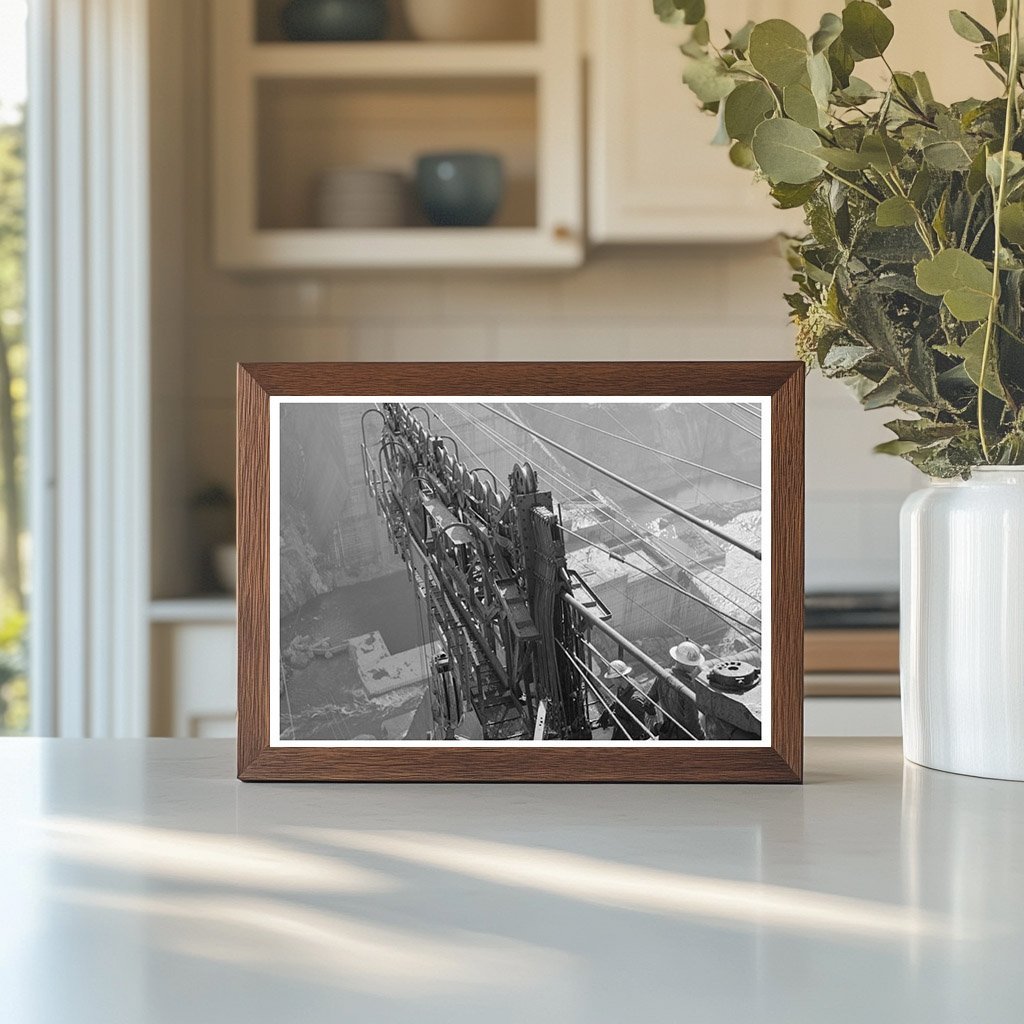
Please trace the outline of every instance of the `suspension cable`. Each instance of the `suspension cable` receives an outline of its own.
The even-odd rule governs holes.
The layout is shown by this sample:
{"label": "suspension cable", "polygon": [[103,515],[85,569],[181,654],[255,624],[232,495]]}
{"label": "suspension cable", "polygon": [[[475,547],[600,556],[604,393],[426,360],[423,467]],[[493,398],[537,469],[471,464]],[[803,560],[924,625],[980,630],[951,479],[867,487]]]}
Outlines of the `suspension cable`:
{"label": "suspension cable", "polygon": [[742,431],[756,438],[760,441],[760,436],[757,432],[733,419],[716,409],[710,403],[703,407],[725,421],[735,426]]}
{"label": "suspension cable", "polygon": [[630,490],[664,508],[668,511],[759,560],[763,557],[760,551],[713,525],[688,512],[677,505],[632,482],[608,469],[525,425],[486,403],[477,403],[490,412],[530,433],[543,442],[586,465]]}
{"label": "suspension cable", "polygon": [[[686,727],[667,711],[664,706],[655,701],[634,681],[627,676],[621,677],[630,685],[646,700],[686,735],[693,739],[697,739]],[[590,642],[584,639],[583,643],[604,662],[609,670],[613,664]]]}
{"label": "suspension cable", "polygon": [[[691,563],[700,566],[704,571],[758,605],[759,599],[700,560],[670,542],[660,535],[651,533],[650,537],[643,536],[636,528],[615,515],[607,509],[603,509],[604,515],[643,543],[653,543],[686,559]],[[466,409],[463,413],[470,418],[466,423],[475,427],[515,459],[520,458],[530,461],[530,456],[523,448],[498,433]],[[543,470],[555,480],[560,481],[569,492],[585,502],[594,503],[593,495],[586,493],[565,474],[547,467]],[[753,611],[719,590],[706,581],[700,582],[747,615],[756,615]],[[677,560],[666,554],[667,560],[681,571],[696,576]],[[596,524],[618,541],[617,535],[604,522]]]}
{"label": "suspension cable", "polygon": [[555,411],[545,406],[533,403],[525,402],[523,404],[606,436],[611,437],[622,442],[648,451],[667,459],[692,467],[753,489],[758,491],[762,488],[756,484],[683,458],[667,453],[639,441],[631,439]]}
{"label": "suspension cable", "polygon": [[[718,617],[726,620],[741,631],[749,629],[758,635],[762,635],[760,630],[749,624],[735,618],[717,608],[707,601],[691,593],[669,579],[655,574],[617,554],[590,541],[560,524],[561,530],[579,539],[584,540],[587,544],[616,561],[629,566],[638,572],[701,604]],[[752,642],[751,637],[744,637]]]}
{"label": "suspension cable", "polygon": [[[596,683],[601,686],[604,690],[648,736],[652,741],[657,739],[653,732],[636,716],[626,703],[591,670],[586,667],[582,662],[559,641],[556,641],[557,645],[583,675],[588,676]],[[632,739],[627,732],[627,737]]]}
{"label": "suspension cable", "polygon": [[[704,491],[701,485],[701,475],[697,475],[695,479],[671,465],[666,457],[667,453],[662,453],[657,456],[662,463],[674,472],[678,479],[685,485],[693,488],[696,494],[719,509],[723,509],[722,504]],[[637,432],[629,427],[612,412],[610,404],[603,404],[600,409],[618,428],[632,436],[635,440],[640,441],[641,437]]]}

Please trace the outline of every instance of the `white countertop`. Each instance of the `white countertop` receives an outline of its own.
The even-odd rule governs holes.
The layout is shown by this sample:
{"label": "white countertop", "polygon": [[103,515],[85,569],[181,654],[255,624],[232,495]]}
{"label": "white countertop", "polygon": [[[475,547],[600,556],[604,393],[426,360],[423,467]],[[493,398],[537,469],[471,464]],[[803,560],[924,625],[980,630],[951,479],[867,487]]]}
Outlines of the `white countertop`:
{"label": "white countertop", "polygon": [[904,764],[894,740],[810,740],[806,786],[798,787],[243,785],[234,781],[234,745],[223,741],[134,741],[0,740],[0,1016],[6,1024],[90,1024],[388,1022],[712,1022],[1011,1022],[1024,1014],[1024,785],[945,775]]}

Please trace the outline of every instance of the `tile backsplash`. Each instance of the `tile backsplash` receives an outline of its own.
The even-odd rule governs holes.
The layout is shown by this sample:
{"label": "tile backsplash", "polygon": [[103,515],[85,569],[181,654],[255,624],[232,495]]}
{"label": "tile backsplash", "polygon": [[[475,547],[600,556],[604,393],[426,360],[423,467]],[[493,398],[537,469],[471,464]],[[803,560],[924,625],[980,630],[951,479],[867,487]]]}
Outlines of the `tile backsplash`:
{"label": "tile backsplash", "polygon": [[[158,550],[169,553],[156,573],[158,592],[175,593],[188,584],[174,552],[187,540],[189,516],[182,497],[211,482],[231,482],[234,471],[234,363],[255,360],[712,359],[793,358],[793,334],[782,298],[789,273],[774,244],[604,249],[590,253],[586,265],[572,272],[408,272],[249,276],[219,272],[211,266],[208,98],[206,0],[188,0],[168,7],[162,31],[184,33],[177,45],[188,58],[154,78],[161,91],[153,135],[162,157],[154,162],[155,302],[154,404],[161,469],[155,474]],[[919,478],[908,464],[870,452],[884,438],[885,411],[866,415],[840,384],[808,379],[807,430],[807,581],[815,589],[895,587],[897,580],[897,509]]]}
{"label": "tile backsplash", "polygon": [[[787,285],[787,269],[770,244],[760,247],[648,248],[594,254],[586,266],[574,272],[445,272],[365,273],[316,277],[238,277],[215,272],[202,258],[190,262],[186,282],[186,346],[189,370],[184,379],[187,461],[196,485],[232,478],[234,362],[250,360],[352,359],[357,360],[599,360],[792,358],[792,333],[781,296]],[[867,415],[839,384],[808,379],[807,432],[807,581],[812,589],[895,587],[897,580],[897,509],[916,483],[913,469],[895,459],[872,455],[871,446],[884,438],[885,412]]]}

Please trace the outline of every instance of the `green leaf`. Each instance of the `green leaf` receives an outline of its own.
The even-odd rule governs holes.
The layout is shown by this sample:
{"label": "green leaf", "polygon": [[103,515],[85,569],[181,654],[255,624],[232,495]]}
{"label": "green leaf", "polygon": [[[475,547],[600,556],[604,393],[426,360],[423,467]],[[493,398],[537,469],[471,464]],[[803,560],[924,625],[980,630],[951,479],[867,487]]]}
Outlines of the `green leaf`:
{"label": "green leaf", "polygon": [[948,171],[961,171],[968,170],[971,165],[971,158],[963,146],[958,142],[942,140],[924,145],[922,151],[924,159],[936,169]]}
{"label": "green leaf", "polygon": [[827,49],[828,60],[837,88],[844,89],[850,85],[852,72],[855,66],[855,55],[842,36]]}
{"label": "green leaf", "polygon": [[773,183],[803,184],[814,180],[820,176],[826,165],[825,161],[814,152],[819,148],[820,140],[814,131],[787,119],[779,118],[762,122],[754,132],[752,147],[757,163],[766,177]]}
{"label": "green leaf", "polygon": [[809,52],[807,39],[795,26],[781,19],[770,19],[755,26],[751,33],[747,57],[757,71],[773,84],[783,87],[796,83],[805,73]]}
{"label": "green leaf", "polygon": [[864,137],[859,151],[869,162],[870,166],[884,173],[890,173],[894,171],[904,156],[904,152],[897,140],[878,134],[871,134]]}
{"label": "green leaf", "polygon": [[802,207],[816,192],[818,185],[817,181],[797,185],[786,183],[779,183],[772,186],[771,194],[779,209],[791,209]]}
{"label": "green leaf", "polygon": [[922,164],[919,170],[915,176],[908,194],[908,196],[913,203],[919,206],[924,203],[931,189],[934,179],[933,173],[927,164]]}
{"label": "green leaf", "polygon": [[695,25],[705,17],[705,0],[653,0],[653,10],[662,22],[670,24],[682,24]]}
{"label": "green leaf", "polygon": [[743,27],[730,35],[729,42],[725,45],[724,49],[740,53],[746,53],[749,47],[751,33],[756,23],[753,21],[748,21]]}
{"label": "green leaf", "polygon": [[734,79],[728,74],[717,60],[696,58],[689,60],[684,71],[683,80],[700,101],[706,104],[720,101],[729,95],[737,85]]}
{"label": "green leaf", "polygon": [[863,170],[871,166],[870,159],[858,152],[845,149],[829,147],[819,147],[814,151],[816,155],[827,161],[831,165],[845,171],[854,171]]}
{"label": "green leaf", "polygon": [[806,64],[811,91],[819,108],[824,114],[823,124],[827,123],[827,116],[833,84],[833,76],[826,55],[820,54],[811,57]]}
{"label": "green leaf", "polygon": [[775,111],[775,99],[769,88],[759,81],[740,83],[725,101],[725,125],[730,137],[749,146],[757,126]]}
{"label": "green leaf", "polygon": [[758,170],[753,151],[747,143],[740,141],[735,141],[730,149],[729,156],[731,163],[736,166],[748,170]]}
{"label": "green leaf", "polygon": [[917,222],[917,216],[914,206],[909,200],[899,196],[895,196],[885,200],[876,208],[875,219],[876,225],[881,228],[911,226]]}
{"label": "green leaf", "polygon": [[912,77],[917,87],[918,94],[926,104],[934,103],[934,97],[930,83],[925,72],[921,71],[913,72]]}
{"label": "green leaf", "polygon": [[894,35],[894,25],[879,8],[865,0],[853,0],[843,10],[843,38],[860,59],[867,59],[879,57],[885,52]]}
{"label": "green leaf", "polygon": [[[1016,182],[1024,175],[1024,157],[1012,150],[1007,154],[1006,165],[1006,177],[1008,191],[1013,191],[1016,186]],[[994,192],[998,189],[1003,167],[1003,152],[997,152],[987,158],[986,165],[986,177]]]}
{"label": "green leaf", "polygon": [[898,440],[892,440],[875,445],[873,449],[874,453],[901,456],[920,447],[919,443],[914,441]]}
{"label": "green leaf", "polygon": [[865,410],[872,410],[892,405],[896,402],[902,389],[899,375],[893,374],[876,387],[871,390],[860,399]]}
{"label": "green leaf", "polygon": [[956,423],[941,423],[922,418],[915,420],[896,420],[886,423],[885,427],[896,435],[899,440],[913,441],[919,444],[927,444],[957,436],[963,431],[963,425]]}
{"label": "green leaf", "polygon": [[1007,11],[1007,0],[993,0],[993,7],[997,25],[1006,17]]}
{"label": "green leaf", "polygon": [[987,41],[991,42],[995,40],[995,36],[979,22],[964,11],[949,10],[949,20],[955,32],[963,38],[975,44],[980,44]]}
{"label": "green leaf", "polygon": [[973,322],[988,317],[991,298],[992,273],[982,261],[960,249],[946,249],[930,259],[923,260],[917,264],[915,270],[918,287],[927,294],[941,296],[952,315],[963,322]]}
{"label": "green leaf", "polygon": [[988,151],[986,147],[982,147],[971,160],[966,181],[966,187],[970,195],[975,196],[986,185],[986,168],[988,156]]}
{"label": "green leaf", "polygon": [[[938,346],[937,350],[953,358],[963,360],[963,369],[975,386],[980,386],[982,362],[984,353],[985,325],[981,325],[959,346]],[[998,398],[1005,400],[1006,395],[998,376],[995,355],[996,355],[994,341],[990,346],[989,358],[985,373],[985,391]]]}
{"label": "green leaf", "polygon": [[811,43],[812,53],[816,55],[828,49],[835,40],[839,38],[843,30],[843,23],[841,18],[831,13],[827,13],[821,16],[819,29],[811,36]]}
{"label": "green leaf", "polygon": [[786,114],[790,119],[807,128],[816,129],[824,126],[823,114],[812,92],[808,81],[802,81],[786,86],[783,90],[783,106]]}
{"label": "green leaf", "polygon": [[857,105],[876,98],[880,95],[870,84],[855,76],[850,76],[848,85],[840,91],[842,99],[850,104]]}
{"label": "green leaf", "polygon": [[1024,246],[1024,203],[1014,203],[1006,206],[1002,211],[1001,224],[1001,234],[1005,240],[1017,245]]}

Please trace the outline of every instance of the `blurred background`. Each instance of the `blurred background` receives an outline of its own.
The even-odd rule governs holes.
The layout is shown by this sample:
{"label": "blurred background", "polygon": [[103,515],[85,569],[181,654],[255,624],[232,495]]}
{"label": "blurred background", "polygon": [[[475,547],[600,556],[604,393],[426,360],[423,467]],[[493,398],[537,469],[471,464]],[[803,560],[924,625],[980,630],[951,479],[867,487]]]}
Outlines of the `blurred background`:
{"label": "blurred background", "polygon": [[[525,360],[790,359],[795,351],[784,299],[788,276],[775,236],[802,229],[798,216],[780,212],[712,140],[716,124],[698,113],[680,79],[682,30],[660,25],[648,0],[215,0],[0,0],[0,729],[76,735],[232,735],[234,725],[233,491],[235,362],[268,360]],[[808,728],[810,732],[864,734],[898,731],[896,664],[897,514],[916,472],[899,460],[871,455],[887,415],[865,413],[841,385],[808,379],[807,445]],[[915,53],[929,52],[933,88],[941,99],[992,94],[983,68],[972,66],[941,10],[926,0],[897,0],[894,66],[911,38]],[[824,10],[821,0],[708,0],[713,34],[752,18],[785,17],[812,32]]]}

